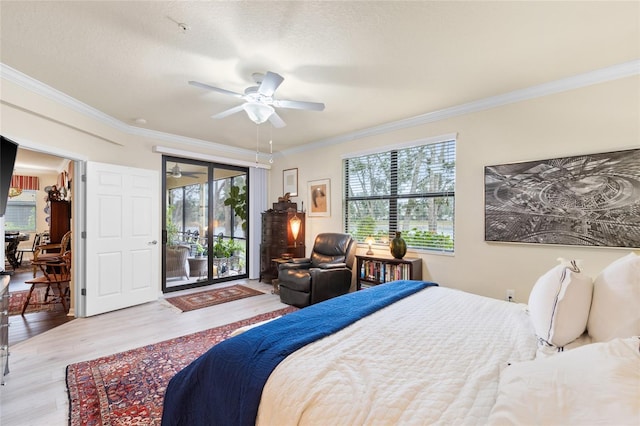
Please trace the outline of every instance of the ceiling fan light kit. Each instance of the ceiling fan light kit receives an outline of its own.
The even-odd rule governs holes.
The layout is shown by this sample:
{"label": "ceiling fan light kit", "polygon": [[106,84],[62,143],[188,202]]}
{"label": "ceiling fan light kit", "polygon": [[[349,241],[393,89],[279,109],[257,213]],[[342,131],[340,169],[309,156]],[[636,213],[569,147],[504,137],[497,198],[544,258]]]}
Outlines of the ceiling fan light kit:
{"label": "ceiling fan light kit", "polygon": [[267,70],[266,74],[254,73],[251,75],[258,86],[251,86],[245,89],[244,93],[239,93],[195,81],[189,81],[190,85],[243,99],[245,103],[226,110],[212,116],[215,119],[221,119],[238,112],[244,110],[252,121],[257,124],[261,124],[269,120],[273,126],[277,128],[284,127],[286,124],[279,115],[275,112],[275,108],[283,108],[316,111],[323,111],[325,107],[323,103],[300,101],[274,99],[273,96],[276,90],[285,79],[278,74]]}
{"label": "ceiling fan light kit", "polygon": [[257,124],[261,124],[267,121],[275,111],[273,107],[269,105],[258,102],[248,102],[243,104],[243,108],[249,117],[253,122]]}
{"label": "ceiling fan light kit", "polygon": [[180,169],[177,163],[176,163],[171,170],[171,177],[175,178],[179,178],[182,177],[182,174]]}

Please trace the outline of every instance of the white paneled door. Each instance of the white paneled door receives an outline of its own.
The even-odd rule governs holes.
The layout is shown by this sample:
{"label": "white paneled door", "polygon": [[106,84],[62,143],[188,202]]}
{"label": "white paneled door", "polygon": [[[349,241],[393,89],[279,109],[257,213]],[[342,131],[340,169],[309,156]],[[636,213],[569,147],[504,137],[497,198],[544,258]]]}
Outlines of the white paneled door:
{"label": "white paneled door", "polygon": [[116,165],[92,162],[87,162],[86,175],[86,292],[85,299],[86,315],[90,316],[156,300],[159,293],[159,253],[160,245],[158,215],[159,197],[159,176],[157,171],[125,167]]}

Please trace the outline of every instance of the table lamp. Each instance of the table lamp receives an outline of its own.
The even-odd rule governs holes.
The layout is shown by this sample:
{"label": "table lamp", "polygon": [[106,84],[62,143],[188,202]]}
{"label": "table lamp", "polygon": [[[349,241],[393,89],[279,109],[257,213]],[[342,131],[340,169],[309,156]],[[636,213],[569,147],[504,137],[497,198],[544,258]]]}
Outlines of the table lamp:
{"label": "table lamp", "polygon": [[365,243],[368,244],[368,250],[366,253],[366,255],[373,255],[374,253],[372,250],[372,245],[375,241],[373,237],[371,236],[370,236],[365,239]]}

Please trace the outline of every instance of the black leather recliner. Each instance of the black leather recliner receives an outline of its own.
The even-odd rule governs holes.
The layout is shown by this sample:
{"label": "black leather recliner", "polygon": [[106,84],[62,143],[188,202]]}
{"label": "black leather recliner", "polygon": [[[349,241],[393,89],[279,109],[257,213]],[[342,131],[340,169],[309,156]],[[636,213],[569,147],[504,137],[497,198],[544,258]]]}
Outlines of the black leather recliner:
{"label": "black leather recliner", "polygon": [[350,235],[338,233],[323,233],[316,236],[310,258],[295,258],[290,262],[279,265],[278,276],[281,302],[298,307],[305,307],[349,292],[352,280],[352,270],[354,262],[357,243]]}

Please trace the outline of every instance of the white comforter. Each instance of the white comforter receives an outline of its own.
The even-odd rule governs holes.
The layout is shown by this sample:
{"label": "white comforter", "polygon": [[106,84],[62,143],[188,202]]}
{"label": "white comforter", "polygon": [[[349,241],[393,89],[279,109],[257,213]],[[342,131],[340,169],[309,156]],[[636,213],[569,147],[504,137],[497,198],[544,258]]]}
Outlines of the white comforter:
{"label": "white comforter", "polygon": [[365,318],[340,332],[307,346],[285,359],[273,372],[264,389],[259,409],[257,424],[272,425],[316,424],[320,425],[401,424],[485,424],[496,399],[500,371],[509,363],[533,359],[536,351],[536,340],[528,317],[522,305],[513,304],[441,287],[430,287]]}

